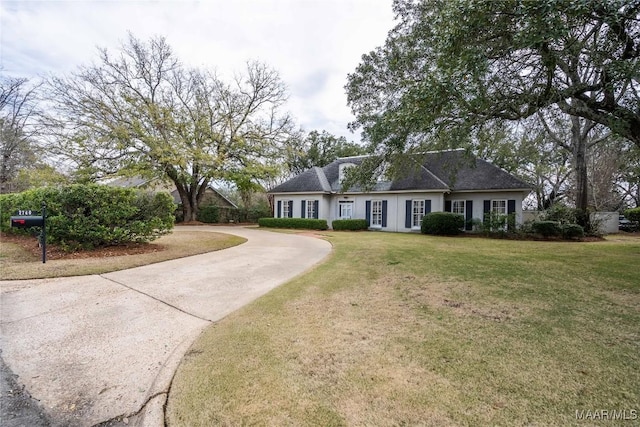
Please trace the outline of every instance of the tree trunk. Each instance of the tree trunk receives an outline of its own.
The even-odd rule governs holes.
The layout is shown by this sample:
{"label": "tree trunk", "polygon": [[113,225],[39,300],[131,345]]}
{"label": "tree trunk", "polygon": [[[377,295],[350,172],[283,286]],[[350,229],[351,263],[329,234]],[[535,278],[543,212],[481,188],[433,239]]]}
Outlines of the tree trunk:
{"label": "tree trunk", "polygon": [[571,138],[572,140],[574,169],[576,184],[576,194],[575,203],[577,211],[577,221],[585,230],[589,230],[588,195],[587,153],[587,135],[583,134],[582,127],[583,118],[572,116]]}
{"label": "tree trunk", "polygon": [[199,196],[199,186],[191,186],[174,182],[181,199],[183,214],[183,222],[197,221],[197,217],[199,202],[202,198],[197,196]]}
{"label": "tree trunk", "polygon": [[195,221],[196,219],[196,212],[189,202],[189,201],[188,197],[187,200],[181,199],[182,201],[183,215],[183,221],[186,222]]}
{"label": "tree trunk", "polygon": [[185,222],[196,221],[197,215],[197,205],[194,199],[191,189],[184,185],[176,184],[181,201],[182,205],[183,215],[183,221]]}
{"label": "tree trunk", "polygon": [[198,209],[208,187],[209,183],[209,179],[202,179],[197,174],[193,174],[190,178],[189,182],[185,183],[182,179],[181,181],[177,172],[171,165],[165,166],[165,172],[167,176],[174,184],[178,192],[182,204],[183,216],[183,222],[197,221]]}

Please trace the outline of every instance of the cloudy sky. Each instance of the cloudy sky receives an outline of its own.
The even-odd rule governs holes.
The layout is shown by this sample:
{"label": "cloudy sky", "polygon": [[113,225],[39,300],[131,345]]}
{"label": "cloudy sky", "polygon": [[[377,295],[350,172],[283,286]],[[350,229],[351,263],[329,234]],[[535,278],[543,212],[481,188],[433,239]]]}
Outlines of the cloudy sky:
{"label": "cloudy sky", "polygon": [[127,37],[128,30],[137,38],[145,40],[153,36],[163,35],[184,64],[199,67],[214,68],[224,77],[243,70],[246,60],[259,60],[278,70],[290,93],[289,110],[306,131],[322,129],[358,142],[359,136],[349,132],[345,127],[353,118],[347,105],[344,88],[347,74],[353,72],[363,54],[382,44],[393,25],[392,0],[209,0],[193,1],[171,0],[56,0],[42,1],[20,0],[0,0],[0,66],[5,74],[20,77],[36,77],[52,73],[72,72],[79,64],[88,64],[97,58],[97,46],[115,50]]}

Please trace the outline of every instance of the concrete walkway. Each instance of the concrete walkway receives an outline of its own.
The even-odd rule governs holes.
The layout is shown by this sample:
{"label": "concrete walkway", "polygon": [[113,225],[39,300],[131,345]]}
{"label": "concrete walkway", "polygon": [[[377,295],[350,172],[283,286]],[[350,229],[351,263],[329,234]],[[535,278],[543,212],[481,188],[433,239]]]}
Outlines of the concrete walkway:
{"label": "concrete walkway", "polygon": [[245,244],[224,250],[102,275],[22,281],[1,281],[0,317],[2,358],[31,396],[38,400],[56,426],[129,425],[160,427],[164,425],[163,408],[172,377],[183,355],[204,328],[277,286],[304,272],[325,258],[332,251],[329,243],[317,238],[235,227],[179,227],[176,232],[182,230],[236,234],[249,239]]}

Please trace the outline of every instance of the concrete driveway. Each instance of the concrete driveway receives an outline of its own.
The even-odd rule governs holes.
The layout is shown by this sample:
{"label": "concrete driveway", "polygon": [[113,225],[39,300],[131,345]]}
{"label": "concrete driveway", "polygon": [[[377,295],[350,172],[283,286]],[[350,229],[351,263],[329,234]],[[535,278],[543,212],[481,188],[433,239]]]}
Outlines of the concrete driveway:
{"label": "concrete driveway", "polygon": [[249,239],[245,244],[224,250],[102,275],[22,281],[1,281],[0,317],[2,358],[28,392],[38,401],[55,426],[133,425],[160,427],[164,425],[163,409],[172,377],[181,359],[191,344],[204,328],[277,286],[304,272],[325,258],[331,251],[330,243],[317,238],[235,227],[178,227],[176,232],[184,230],[235,234]]}

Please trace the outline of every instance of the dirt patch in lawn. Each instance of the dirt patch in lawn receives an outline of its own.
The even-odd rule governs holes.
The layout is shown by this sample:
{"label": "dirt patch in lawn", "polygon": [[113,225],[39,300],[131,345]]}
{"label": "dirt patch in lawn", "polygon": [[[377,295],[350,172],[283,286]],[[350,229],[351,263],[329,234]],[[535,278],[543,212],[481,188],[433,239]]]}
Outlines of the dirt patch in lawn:
{"label": "dirt patch in lawn", "polygon": [[448,280],[432,277],[417,277],[413,275],[399,275],[386,279],[396,283],[396,287],[404,299],[415,309],[419,310],[423,308],[435,309],[458,316],[467,317],[474,317],[489,321],[500,322],[510,321],[531,313],[531,309],[513,304],[509,305],[504,302],[480,293],[476,287],[469,283]]}

